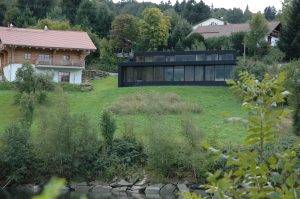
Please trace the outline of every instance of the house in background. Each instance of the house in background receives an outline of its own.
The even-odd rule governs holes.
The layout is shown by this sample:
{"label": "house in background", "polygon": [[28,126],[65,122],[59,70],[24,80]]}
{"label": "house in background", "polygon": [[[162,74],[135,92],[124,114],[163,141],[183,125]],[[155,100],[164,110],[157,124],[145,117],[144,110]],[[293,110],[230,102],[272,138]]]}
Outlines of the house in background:
{"label": "house in background", "polygon": [[210,18],[208,19],[207,19],[195,25],[194,25],[192,29],[194,30],[198,28],[198,27],[205,26],[211,26],[220,25],[224,25],[227,23],[221,19],[223,18],[219,19],[215,18]]}
{"label": "house in background", "polygon": [[224,50],[220,51],[204,51],[160,52],[136,52],[133,58],[128,62],[119,63],[119,68],[118,83],[119,87],[136,86],[159,85],[199,85],[222,86],[226,86],[226,80],[232,79],[233,71],[236,64],[236,58],[235,51],[231,50]]}
{"label": "house in background", "polygon": [[27,62],[32,64],[37,72],[45,72],[50,71],[53,73],[55,82],[67,82],[73,84],[81,84],[82,80],[82,71],[85,67],[85,57],[97,49],[86,32],[72,31],[62,31],[29,29],[25,29],[9,27],[0,27],[0,67],[3,72],[5,81],[14,81],[16,78],[16,70],[21,67],[23,62]]}
{"label": "house in background", "polygon": [[[204,26],[199,26],[193,30],[190,34],[194,33],[198,33],[202,34],[205,39],[213,37],[229,36],[233,33],[244,32],[249,32],[250,30],[250,24],[248,23],[244,23],[242,24],[226,24],[222,25]],[[277,43],[279,39],[279,35],[281,30],[281,24],[282,23],[278,22],[273,21],[275,22],[268,22],[268,26],[269,30],[268,34],[266,35],[266,39],[271,46],[276,46]]]}

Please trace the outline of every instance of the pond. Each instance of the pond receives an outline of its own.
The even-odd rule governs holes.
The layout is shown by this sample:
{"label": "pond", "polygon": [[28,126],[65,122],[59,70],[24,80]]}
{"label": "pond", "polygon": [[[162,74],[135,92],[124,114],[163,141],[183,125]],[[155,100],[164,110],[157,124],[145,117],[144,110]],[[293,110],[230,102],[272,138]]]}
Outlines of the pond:
{"label": "pond", "polygon": [[[59,197],[59,199],[80,199],[81,196],[87,196],[88,199],[149,199],[175,199],[178,197],[174,195],[163,196],[157,195],[155,195],[148,196],[141,194],[130,194],[125,192],[123,193],[102,193],[82,192],[77,192],[73,191],[64,194]],[[31,199],[33,195],[32,193],[18,190],[1,190],[0,188],[0,199]]]}

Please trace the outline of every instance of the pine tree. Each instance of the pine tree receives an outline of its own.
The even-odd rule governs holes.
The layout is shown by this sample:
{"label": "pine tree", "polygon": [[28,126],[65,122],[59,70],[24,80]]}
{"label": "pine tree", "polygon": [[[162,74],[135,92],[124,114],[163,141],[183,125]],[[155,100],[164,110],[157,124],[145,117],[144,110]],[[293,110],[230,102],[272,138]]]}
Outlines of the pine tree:
{"label": "pine tree", "polygon": [[300,0],[293,0],[291,6],[286,11],[286,17],[285,22],[283,26],[280,38],[279,47],[280,47],[282,51],[286,53],[286,58],[290,60],[291,59],[293,59],[300,58],[300,22],[299,24],[300,18]]}

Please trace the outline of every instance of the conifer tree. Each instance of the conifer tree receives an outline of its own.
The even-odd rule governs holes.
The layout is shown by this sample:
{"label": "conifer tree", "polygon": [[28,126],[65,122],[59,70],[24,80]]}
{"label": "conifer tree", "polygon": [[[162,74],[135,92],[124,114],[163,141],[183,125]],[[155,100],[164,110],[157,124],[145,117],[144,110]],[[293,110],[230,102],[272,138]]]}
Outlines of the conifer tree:
{"label": "conifer tree", "polygon": [[279,45],[280,49],[286,53],[286,57],[287,59],[291,59],[300,58],[300,22],[299,24],[300,18],[300,0],[293,0],[290,7],[286,11],[286,17],[285,22],[283,25]]}

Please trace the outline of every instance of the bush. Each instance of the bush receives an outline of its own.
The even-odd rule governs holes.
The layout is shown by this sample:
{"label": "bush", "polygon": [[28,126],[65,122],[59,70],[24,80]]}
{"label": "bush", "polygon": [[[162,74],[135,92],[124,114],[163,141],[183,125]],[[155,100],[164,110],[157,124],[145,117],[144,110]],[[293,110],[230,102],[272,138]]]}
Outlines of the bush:
{"label": "bush", "polygon": [[112,114],[108,110],[104,110],[101,116],[100,121],[100,127],[102,135],[104,139],[104,144],[105,148],[104,149],[106,150],[112,147],[114,135],[116,128],[116,123],[114,118]]}
{"label": "bush", "polygon": [[61,83],[57,84],[65,91],[78,92],[85,92],[90,91],[92,90],[92,86],[91,84],[87,85],[90,87],[89,88],[85,87],[87,86],[83,84],[80,85],[67,83]]}
{"label": "bush", "polygon": [[4,81],[0,81],[0,90],[11,90],[15,89],[15,84],[12,82]]}
{"label": "bush", "polygon": [[254,75],[258,80],[262,80],[267,72],[268,70],[267,66],[263,63],[259,61],[252,59],[247,59],[245,63],[244,60],[240,59],[233,73],[233,76],[234,80],[239,80],[239,74],[242,72],[247,72],[250,74]]}
{"label": "bush", "polygon": [[37,155],[43,164],[40,167],[40,173],[44,176],[60,176],[65,178],[68,180],[77,176],[83,177],[88,180],[95,178],[97,172],[94,168],[96,163],[99,148],[100,148],[97,136],[94,132],[94,130],[88,118],[84,115],[71,115],[69,111],[68,104],[66,103],[65,96],[61,94],[57,97],[56,106],[50,111],[43,110],[40,114],[39,129],[38,135],[36,138],[36,148]]}
{"label": "bush", "polygon": [[30,179],[32,173],[34,160],[33,159],[32,146],[30,134],[30,131],[20,123],[15,123],[8,126],[2,135],[1,140],[1,147],[0,162],[1,160],[0,168],[2,174],[1,178],[16,183],[20,183]]}

